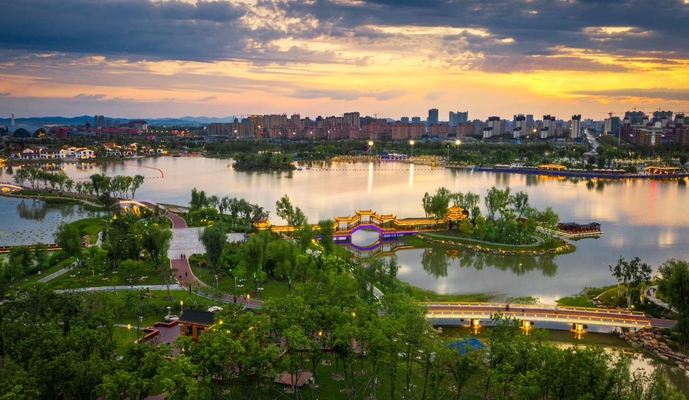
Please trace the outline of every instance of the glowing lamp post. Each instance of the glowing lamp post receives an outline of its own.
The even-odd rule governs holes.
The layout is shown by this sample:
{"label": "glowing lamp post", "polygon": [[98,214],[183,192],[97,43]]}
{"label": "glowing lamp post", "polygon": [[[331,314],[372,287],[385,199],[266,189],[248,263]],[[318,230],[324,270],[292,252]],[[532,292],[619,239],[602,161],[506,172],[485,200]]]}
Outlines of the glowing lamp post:
{"label": "glowing lamp post", "polygon": [[409,143],[411,147],[411,155],[412,159],[414,158],[413,149],[413,145],[414,147],[415,142],[414,140],[410,140]]}

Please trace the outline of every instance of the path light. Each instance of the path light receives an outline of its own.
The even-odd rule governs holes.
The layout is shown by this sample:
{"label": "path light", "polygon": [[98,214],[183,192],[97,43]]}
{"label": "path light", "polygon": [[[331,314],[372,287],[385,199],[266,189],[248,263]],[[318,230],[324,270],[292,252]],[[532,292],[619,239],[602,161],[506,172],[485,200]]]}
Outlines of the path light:
{"label": "path light", "polygon": [[184,303],[183,300],[180,300],[181,313],[183,313],[183,307]]}

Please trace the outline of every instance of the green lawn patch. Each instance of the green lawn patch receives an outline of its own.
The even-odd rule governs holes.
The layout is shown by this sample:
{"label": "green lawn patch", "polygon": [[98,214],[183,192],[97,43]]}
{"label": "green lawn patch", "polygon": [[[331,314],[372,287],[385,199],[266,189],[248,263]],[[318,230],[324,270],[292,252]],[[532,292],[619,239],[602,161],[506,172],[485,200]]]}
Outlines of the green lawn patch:
{"label": "green lawn patch", "polygon": [[[539,252],[553,250],[568,245],[567,247],[558,251],[557,254],[566,254],[577,250],[575,246],[562,240],[546,241],[540,245],[536,246],[518,245],[512,245],[488,242],[481,242],[459,236],[458,232],[450,231],[438,231],[440,232],[422,233],[422,235],[431,240],[435,241],[435,245],[440,245],[455,244],[467,247],[479,248],[483,251],[494,250],[509,252],[519,252],[524,251],[529,253],[534,251]],[[415,236],[414,239],[409,239],[410,244],[420,248],[424,247],[417,241],[420,240],[428,243],[427,240]],[[427,244],[425,247],[429,247]],[[407,240],[407,238],[402,239]]]}
{"label": "green lawn patch", "polygon": [[125,280],[124,277],[107,268],[102,271],[95,271],[85,268],[79,268],[62,275],[47,283],[54,289],[72,289],[88,287],[125,286],[130,284],[137,285],[165,285],[162,269],[159,269],[147,276],[136,279],[132,281]]}
{"label": "green lawn patch", "polygon": [[91,240],[90,244],[96,244],[98,237],[98,233],[102,231],[106,226],[107,222],[100,218],[85,218],[87,219],[78,220],[69,224],[76,227],[79,231],[80,235],[88,235]]}
{"label": "green lawn patch", "polygon": [[608,296],[616,296],[617,285],[594,288],[588,287],[583,289],[579,294],[565,297],[557,300],[557,304],[561,306],[584,307],[596,307],[596,304],[593,300],[594,297],[598,296],[603,303],[607,304],[605,300]]}

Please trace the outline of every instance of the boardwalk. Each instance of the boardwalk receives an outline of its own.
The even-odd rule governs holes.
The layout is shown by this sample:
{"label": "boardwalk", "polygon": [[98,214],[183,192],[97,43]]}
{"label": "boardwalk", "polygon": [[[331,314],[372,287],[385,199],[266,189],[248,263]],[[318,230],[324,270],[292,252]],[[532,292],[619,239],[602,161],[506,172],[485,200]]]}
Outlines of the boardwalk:
{"label": "boardwalk", "polygon": [[556,322],[602,326],[635,328],[652,327],[672,328],[676,322],[672,320],[650,318],[642,313],[623,310],[616,310],[597,308],[561,307],[542,305],[511,305],[509,311],[506,310],[506,305],[493,303],[421,303],[429,308],[427,318],[440,322],[452,323],[453,320],[463,319],[488,321],[495,313],[500,313],[504,316],[516,318],[523,321],[540,322]]}

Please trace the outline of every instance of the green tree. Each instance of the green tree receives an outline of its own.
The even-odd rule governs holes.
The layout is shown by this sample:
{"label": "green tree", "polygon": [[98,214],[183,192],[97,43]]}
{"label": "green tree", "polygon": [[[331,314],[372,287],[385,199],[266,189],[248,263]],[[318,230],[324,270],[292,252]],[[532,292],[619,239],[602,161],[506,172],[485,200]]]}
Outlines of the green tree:
{"label": "green tree", "polygon": [[141,242],[144,250],[146,250],[149,254],[156,270],[167,260],[168,251],[170,247],[172,236],[171,230],[167,228],[162,228],[155,225],[152,225],[147,227],[143,234],[142,240]]}
{"label": "green tree", "polygon": [[287,222],[288,226],[296,227],[304,225],[307,221],[306,217],[302,210],[298,207],[294,207],[290,200],[288,195],[284,195],[283,197],[276,202],[276,214]]}
{"label": "green tree", "polygon": [[498,189],[493,185],[488,191],[484,201],[488,215],[488,220],[495,220],[495,215],[497,211],[501,214],[501,218],[505,218],[504,214],[507,208],[510,203],[510,188],[508,187],[503,190]]}
{"label": "green tree", "polygon": [[74,225],[70,224],[61,223],[54,234],[55,243],[62,248],[62,251],[69,256],[76,258],[77,262],[80,263],[80,259],[83,251],[83,241],[78,229]]}
{"label": "green tree", "polygon": [[635,291],[640,291],[641,285],[648,285],[650,282],[650,277],[653,269],[646,263],[641,263],[640,259],[636,257],[630,261],[626,261],[622,256],[620,256],[616,265],[615,266],[609,265],[609,268],[613,276],[617,279],[618,285],[618,299],[620,296],[620,285],[622,284],[626,286],[627,308],[630,308],[632,303],[632,298]]}
{"label": "green tree", "polygon": [[516,195],[511,196],[509,201],[512,206],[512,211],[516,214],[517,218],[522,218],[523,214],[524,216],[529,207],[529,198],[527,194],[521,191],[514,194]]}
{"label": "green tree", "polygon": [[14,246],[10,248],[8,260],[11,265],[17,268],[21,271],[22,275],[26,275],[30,273],[30,269],[34,264],[34,258],[32,252],[30,248],[26,246]]}
{"label": "green tree", "polygon": [[227,244],[227,234],[224,227],[221,223],[217,223],[205,228],[199,235],[199,239],[203,244],[206,251],[206,258],[212,270],[217,274],[222,264],[222,259],[225,248]]}
{"label": "green tree", "polygon": [[330,219],[322,220],[318,222],[319,227],[318,234],[320,237],[320,242],[324,249],[326,256],[331,254],[334,249],[334,232],[335,230],[334,225],[334,221]]}
{"label": "green tree", "polygon": [[685,260],[670,259],[662,264],[659,268],[660,279],[658,283],[659,291],[669,303],[676,315],[676,319],[677,323],[675,329],[681,334],[685,347],[689,341],[689,265]]}
{"label": "green tree", "polygon": [[29,181],[30,176],[30,172],[28,168],[20,168],[19,170],[14,173],[13,178],[15,182],[16,183],[20,186],[23,186],[25,182]]}
{"label": "green tree", "polygon": [[36,263],[41,269],[45,269],[49,257],[46,245],[41,242],[37,242],[33,249],[33,257]]}

